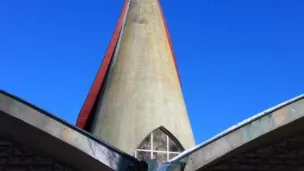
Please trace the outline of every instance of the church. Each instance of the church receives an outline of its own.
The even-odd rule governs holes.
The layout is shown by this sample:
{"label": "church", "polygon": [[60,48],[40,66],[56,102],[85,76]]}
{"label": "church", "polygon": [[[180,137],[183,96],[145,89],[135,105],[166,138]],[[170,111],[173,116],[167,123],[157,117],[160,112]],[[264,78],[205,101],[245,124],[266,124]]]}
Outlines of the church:
{"label": "church", "polygon": [[32,170],[67,171],[118,171],[171,171],[259,171],[264,170],[293,171],[304,170],[304,105],[304,95],[296,97],[264,111],[235,125],[223,132],[200,144],[195,144],[184,100],[172,44],[162,9],[159,0],[125,0],[121,14],[102,62],[79,114],[76,125],[72,125],[41,109],[19,98],[0,90],[0,171],[28,171]]}

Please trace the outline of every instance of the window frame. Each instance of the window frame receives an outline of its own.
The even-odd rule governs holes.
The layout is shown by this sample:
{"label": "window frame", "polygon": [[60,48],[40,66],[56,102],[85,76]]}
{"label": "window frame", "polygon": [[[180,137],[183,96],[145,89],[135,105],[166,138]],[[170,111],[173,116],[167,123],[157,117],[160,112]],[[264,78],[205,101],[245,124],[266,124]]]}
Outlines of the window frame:
{"label": "window frame", "polygon": [[[166,159],[167,161],[170,160],[170,154],[175,154],[177,155],[181,153],[184,149],[181,144],[177,141],[175,137],[167,131],[162,129],[163,128],[158,128],[153,131],[147,136],[145,138],[136,149],[135,152],[134,157],[137,158],[138,156],[138,152],[143,152],[150,153],[150,160],[157,159],[154,157],[154,153],[166,154]],[[159,130],[164,134],[166,135],[166,150],[155,150],[154,147],[154,131],[155,133],[158,129]],[[149,149],[145,149],[141,148],[141,147],[145,141],[148,137],[150,137],[150,141],[149,143],[150,147]],[[172,142],[173,141],[178,148],[180,150],[174,151],[170,151],[170,138]]]}

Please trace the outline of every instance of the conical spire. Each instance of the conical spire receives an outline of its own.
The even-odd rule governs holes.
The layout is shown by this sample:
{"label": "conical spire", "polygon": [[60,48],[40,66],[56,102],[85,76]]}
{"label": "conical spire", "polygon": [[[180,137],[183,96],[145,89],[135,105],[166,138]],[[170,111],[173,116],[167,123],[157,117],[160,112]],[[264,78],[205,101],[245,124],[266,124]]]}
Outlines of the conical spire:
{"label": "conical spire", "polygon": [[[85,129],[101,139],[132,155],[136,155],[135,150],[144,142],[146,137],[151,137],[151,144],[145,147],[153,158],[154,151],[161,151],[158,139],[163,140],[156,130],[162,130],[167,137],[167,150],[169,157],[169,141],[173,141],[184,148],[188,148],[194,146],[194,141],[181,89],[174,56],[169,35],[159,2],[158,0],[127,0],[124,6],[117,26],[103,62],[79,116],[77,123],[78,127]],[[152,131],[156,131],[153,140],[153,135]]]}

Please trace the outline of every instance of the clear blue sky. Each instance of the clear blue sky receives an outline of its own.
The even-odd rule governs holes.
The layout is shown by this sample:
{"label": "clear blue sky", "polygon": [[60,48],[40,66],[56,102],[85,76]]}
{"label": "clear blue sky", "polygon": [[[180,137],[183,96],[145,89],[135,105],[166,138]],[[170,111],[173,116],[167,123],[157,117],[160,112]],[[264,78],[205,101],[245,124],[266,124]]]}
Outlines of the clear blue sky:
{"label": "clear blue sky", "polygon": [[[161,0],[172,38],[182,82],[182,86],[192,126],[197,143],[207,139],[234,124],[272,106],[298,95],[304,93],[303,65],[304,61],[304,0],[193,0],[181,1]],[[0,88],[18,96],[74,124],[102,59],[117,21],[124,0],[92,0],[88,1],[66,0],[0,0],[0,7]]]}

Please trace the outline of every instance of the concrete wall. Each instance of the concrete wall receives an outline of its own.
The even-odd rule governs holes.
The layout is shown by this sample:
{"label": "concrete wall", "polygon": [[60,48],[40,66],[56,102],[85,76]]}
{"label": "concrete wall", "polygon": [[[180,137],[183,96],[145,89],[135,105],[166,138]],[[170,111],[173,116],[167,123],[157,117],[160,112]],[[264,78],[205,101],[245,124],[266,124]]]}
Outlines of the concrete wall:
{"label": "concrete wall", "polygon": [[158,0],[131,0],[130,3],[118,53],[112,65],[110,74],[107,81],[105,92],[99,99],[99,106],[95,115],[94,121],[91,132],[103,140],[128,153],[133,155],[136,148],[147,135],[155,129],[161,126],[165,127],[169,131],[180,141],[184,148],[188,148],[194,146],[194,140],[187,113],[179,81],[164,24],[162,18]]}

